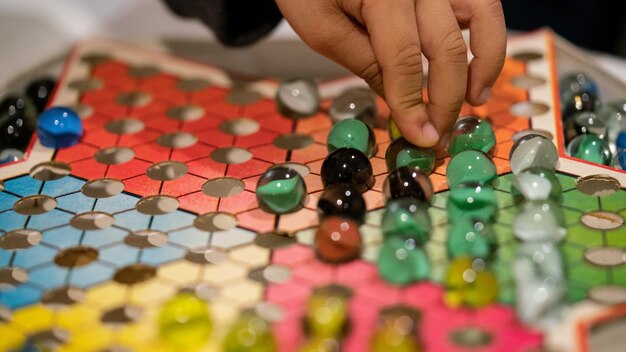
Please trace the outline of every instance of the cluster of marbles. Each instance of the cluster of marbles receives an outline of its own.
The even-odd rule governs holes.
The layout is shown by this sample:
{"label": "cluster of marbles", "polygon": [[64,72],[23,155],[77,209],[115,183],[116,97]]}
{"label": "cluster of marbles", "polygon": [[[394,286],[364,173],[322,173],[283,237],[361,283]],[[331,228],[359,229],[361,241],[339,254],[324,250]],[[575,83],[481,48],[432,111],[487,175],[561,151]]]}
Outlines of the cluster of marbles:
{"label": "cluster of marbles", "polygon": [[37,127],[38,116],[43,110],[47,104],[55,85],[55,81],[48,78],[41,78],[31,82],[25,90],[24,94],[11,94],[6,96],[0,100],[0,164],[17,161],[22,159],[26,150]]}
{"label": "cluster of marbles", "polygon": [[626,129],[626,113],[624,100],[615,100],[604,103],[600,103],[598,85],[586,74],[578,72],[565,75],[559,81],[562,106],[562,116],[565,141],[568,155],[594,163],[609,166],[622,167],[617,146],[617,136]]}
{"label": "cluster of marbles", "polygon": [[448,255],[452,259],[445,278],[446,291],[445,302],[452,307],[464,306],[479,307],[492,303],[498,296],[499,288],[495,275],[489,269],[490,260],[496,249],[496,241],[491,225],[495,219],[498,206],[494,185],[497,175],[496,167],[490,157],[494,152],[496,142],[495,133],[487,120],[474,116],[469,116],[459,120],[454,127],[448,147],[451,158],[446,171],[450,193],[446,206],[450,223],[447,242]]}
{"label": "cluster of marbles", "polygon": [[[565,217],[559,205],[562,199],[562,189],[555,170],[559,158],[546,158],[545,155],[557,155],[556,146],[546,138],[531,134],[515,142],[514,149],[543,150],[530,157],[513,159],[514,151],[510,159],[512,170],[514,161],[518,163],[514,169],[515,178],[511,186],[512,197],[518,208],[518,212],[513,221],[513,233],[520,241],[513,264],[513,274],[517,289],[516,302],[518,316],[522,322],[543,328],[549,328],[559,319],[563,311],[566,292],[566,285],[562,259],[557,243],[565,237]],[[594,134],[584,134],[575,138],[590,136]]]}

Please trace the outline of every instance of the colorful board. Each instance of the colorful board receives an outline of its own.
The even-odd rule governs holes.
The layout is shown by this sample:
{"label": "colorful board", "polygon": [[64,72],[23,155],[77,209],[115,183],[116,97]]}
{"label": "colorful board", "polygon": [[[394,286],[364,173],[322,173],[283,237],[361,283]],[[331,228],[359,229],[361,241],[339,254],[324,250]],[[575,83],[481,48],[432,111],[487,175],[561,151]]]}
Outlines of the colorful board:
{"label": "colorful board", "polygon": [[[94,351],[122,348],[153,351],[170,349],[158,336],[157,319],[161,305],[182,289],[191,289],[211,303],[214,336],[202,350],[218,350],[225,333],[242,310],[252,307],[271,323],[281,351],[295,351],[305,340],[301,325],[305,304],[314,288],[334,283],[351,289],[350,308],[351,329],[341,345],[344,351],[366,351],[380,310],[396,305],[408,305],[422,312],[418,333],[426,349],[434,351],[506,351],[545,348],[586,351],[596,344],[591,331],[601,323],[623,317],[626,310],[616,304],[626,302],[626,263],[593,262],[585,256],[591,248],[626,250],[626,178],[623,173],[562,157],[559,171],[568,235],[560,246],[564,254],[570,312],[556,328],[543,332],[532,326],[523,326],[514,315],[515,287],[510,267],[518,244],[511,230],[516,210],[510,195],[512,177],[507,158],[514,139],[529,129],[540,130],[560,144],[552,36],[543,31],[511,39],[507,61],[490,102],[478,108],[464,106],[462,113],[489,117],[498,139],[494,160],[500,175],[497,189],[499,212],[494,228],[499,244],[494,268],[501,286],[499,303],[480,309],[449,309],[443,302],[443,276],[449,261],[445,247],[449,223],[444,206],[448,195],[445,172],[449,157],[440,154],[432,180],[436,193],[430,209],[434,228],[426,247],[433,269],[429,281],[398,288],[380,279],[375,262],[382,239],[380,220],[385,201],[381,189],[386,173],[384,153],[390,142],[384,129],[375,129],[379,152],[371,159],[377,184],[364,194],[369,211],[361,232],[364,244],[362,259],[335,266],[317,260],[312,245],[317,221],[316,202],[323,189],[318,171],[327,153],[325,142],[332,123],[326,111],[332,95],[355,80],[322,83],[323,111],[308,119],[292,120],[278,114],[273,98],[277,83],[269,80],[246,83],[236,81],[220,70],[116,43],[97,41],[80,45],[71,53],[51,105],[74,106],[84,120],[85,136],[77,146],[57,151],[43,147],[35,139],[23,162],[0,166],[0,350],[16,350],[30,337],[65,351]],[[254,190],[258,178],[269,166],[286,162],[303,173],[309,194],[305,208],[291,215],[277,216],[265,213],[257,206]],[[380,114],[384,120],[387,110],[381,101]]]}

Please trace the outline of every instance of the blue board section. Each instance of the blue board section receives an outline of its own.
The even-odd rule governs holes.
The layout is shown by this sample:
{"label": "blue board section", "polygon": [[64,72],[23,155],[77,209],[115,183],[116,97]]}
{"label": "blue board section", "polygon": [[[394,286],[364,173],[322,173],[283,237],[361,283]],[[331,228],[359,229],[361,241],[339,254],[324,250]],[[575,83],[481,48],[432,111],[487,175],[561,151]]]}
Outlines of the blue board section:
{"label": "blue board section", "polygon": [[51,181],[46,181],[44,185],[41,193],[54,197],[55,197],[80,191],[85,182],[84,181],[71,176],[67,176],[60,179],[55,180]]}
{"label": "blue board section", "polygon": [[23,197],[38,194],[42,183],[42,181],[36,180],[28,175],[26,175],[4,182],[5,190],[19,195]]}
{"label": "blue board section", "polygon": [[11,309],[15,309],[21,307],[33,304],[38,302],[42,295],[41,291],[31,287],[27,285],[21,285],[16,288],[0,291],[0,304],[4,305]]}

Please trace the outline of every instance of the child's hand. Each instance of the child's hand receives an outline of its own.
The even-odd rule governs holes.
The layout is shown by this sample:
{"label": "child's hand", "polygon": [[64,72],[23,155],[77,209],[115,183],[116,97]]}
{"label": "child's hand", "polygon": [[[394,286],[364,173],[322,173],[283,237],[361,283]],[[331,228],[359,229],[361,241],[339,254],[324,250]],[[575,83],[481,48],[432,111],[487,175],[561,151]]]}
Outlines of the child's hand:
{"label": "child's hand", "polygon": [[[490,97],[490,90],[503,66],[506,44],[506,30],[500,0],[276,0],[281,12],[304,41],[316,51],[343,65],[367,81],[375,91],[386,99],[398,128],[409,141],[421,146],[432,146],[446,135],[457,119],[464,97],[471,104],[480,105]],[[426,107],[422,95],[422,52],[429,61],[428,91],[430,102]],[[468,68],[466,47],[461,34],[461,28],[470,28],[470,45],[474,58]]]}

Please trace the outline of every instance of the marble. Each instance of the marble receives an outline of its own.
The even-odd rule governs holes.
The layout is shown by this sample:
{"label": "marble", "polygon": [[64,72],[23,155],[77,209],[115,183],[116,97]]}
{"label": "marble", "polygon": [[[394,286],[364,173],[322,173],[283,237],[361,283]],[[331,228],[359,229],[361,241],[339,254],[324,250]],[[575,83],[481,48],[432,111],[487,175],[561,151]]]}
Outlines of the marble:
{"label": "marble", "polygon": [[539,166],[535,166],[526,169],[517,174],[512,183],[511,192],[513,199],[517,204],[526,200],[534,201],[537,200],[552,200],[560,204],[562,197],[562,188],[554,170]]}
{"label": "marble", "polygon": [[342,263],[360,258],[362,247],[362,241],[358,223],[352,219],[335,216],[328,216],[321,221],[316,232],[314,241],[316,254],[320,260],[332,263]]}
{"label": "marble", "polygon": [[359,224],[363,224],[367,207],[365,201],[361,192],[351,184],[342,184],[338,183],[327,186],[324,190],[317,203],[318,213],[320,217],[320,223],[326,216],[337,216],[350,218],[354,220]]}
{"label": "marble", "polygon": [[329,111],[331,118],[335,123],[347,119],[358,119],[374,128],[376,123],[376,116],[378,115],[378,111],[375,94],[369,88],[363,87],[352,87],[354,88],[349,88],[333,99]]}
{"label": "marble", "polygon": [[599,93],[598,84],[585,73],[581,72],[572,72],[559,77],[559,85],[560,93],[561,97],[565,97],[568,95],[575,94],[583,92],[590,92],[598,96]]}
{"label": "marble", "polygon": [[499,293],[499,284],[494,274],[488,269],[484,260],[479,258],[460,257],[453,260],[449,265],[444,281],[446,289],[444,297],[444,301],[450,308],[458,308],[463,306],[475,308],[480,308],[495,302]]}
{"label": "marble", "polygon": [[446,205],[448,216],[451,222],[472,220],[476,220],[487,223],[491,222],[495,216],[498,208],[497,198],[494,190],[491,186],[476,182],[467,182],[458,185],[451,190]]}
{"label": "marble", "polygon": [[296,170],[283,166],[273,166],[264,172],[257,182],[256,191],[257,202],[263,211],[273,214],[283,214],[295,212],[303,207],[307,194],[305,182],[302,177]]}
{"label": "marble", "polygon": [[338,148],[327,156],[322,164],[320,173],[323,185],[326,186],[339,183],[350,184],[354,186],[360,192],[365,192],[373,186],[375,181],[373,174],[373,170],[372,165],[367,156],[359,150],[352,148]]}
{"label": "marble", "polygon": [[423,245],[429,240],[431,229],[431,219],[428,210],[428,204],[415,198],[407,197],[392,200],[386,205],[381,222],[381,227],[384,237],[390,237],[395,236],[403,238],[411,238],[415,240],[418,245]]}
{"label": "marble", "polygon": [[490,124],[485,120],[475,116],[467,116],[458,121],[453,127],[448,145],[448,151],[451,156],[453,156],[463,151],[470,150],[478,150],[484,152],[485,154],[492,155],[496,142],[496,136]]}
{"label": "marble", "polygon": [[425,252],[413,238],[406,239],[395,236],[384,238],[377,261],[377,265],[380,276],[386,281],[398,285],[406,285],[415,282],[427,279],[430,273],[430,264]]}
{"label": "marble", "polygon": [[607,141],[612,144],[615,144],[618,136],[621,131],[626,130],[626,111],[622,111],[623,107],[622,103],[616,102],[611,102],[608,104],[602,104],[595,110],[600,120],[602,120],[607,129],[606,136]]}
{"label": "marble", "polygon": [[296,119],[311,116],[315,114],[319,111],[320,103],[320,97],[317,84],[313,79],[304,77],[297,77],[281,81],[277,90],[275,99],[278,110],[284,116]]}
{"label": "marble", "polygon": [[329,153],[344,147],[356,149],[360,151],[370,158],[377,152],[376,138],[372,129],[362,121],[354,119],[347,119],[337,122],[331,129],[327,137],[327,146]]}
{"label": "marble", "polygon": [[400,167],[407,166],[419,170],[428,175],[434,170],[436,158],[435,157],[435,152],[433,148],[425,148],[416,146],[410,143],[403,138],[398,138],[390,144],[385,153],[385,159],[388,171],[392,171]]}
{"label": "marble", "polygon": [[567,153],[568,155],[594,163],[605,165],[612,165],[613,161],[613,156],[609,144],[598,136],[594,134],[583,134],[585,135],[580,135],[573,139],[567,146]]}
{"label": "marble", "polygon": [[0,165],[18,161],[21,160],[24,156],[24,152],[20,150],[9,148],[10,149],[6,149],[0,150]]}
{"label": "marble", "polygon": [[409,197],[429,203],[433,197],[434,191],[432,183],[428,176],[422,172],[413,168],[404,166],[406,167],[400,167],[393,171],[389,172],[388,176],[383,185],[383,193],[387,201],[405,197]]}
{"label": "marble", "polygon": [[497,246],[497,240],[490,226],[478,220],[468,219],[464,219],[451,222],[448,234],[448,238],[446,244],[450,258],[454,258],[466,256],[476,258],[481,258],[486,260],[493,255]]}
{"label": "marble", "polygon": [[44,110],[48,102],[51,97],[55,87],[56,83],[54,79],[47,77],[42,77],[30,82],[25,92],[27,96],[29,96],[35,105],[38,111],[40,112]]}
{"label": "marble", "polygon": [[390,116],[388,119],[387,125],[387,129],[388,135],[391,141],[393,141],[397,139],[402,137],[402,135],[399,129],[396,124]]}
{"label": "marble", "polygon": [[167,343],[178,349],[190,349],[197,348],[207,342],[211,335],[212,331],[212,321],[210,315],[210,309],[207,303],[193,294],[188,292],[181,292],[163,305],[158,317],[158,325],[160,337]]}
{"label": "marble", "polygon": [[348,301],[349,295],[343,288],[332,286],[326,286],[314,290],[306,306],[306,310],[304,318],[305,330],[309,336],[335,338],[340,337],[344,333],[349,321]]}
{"label": "marble", "polygon": [[555,170],[558,164],[559,159],[558,150],[552,141],[542,135],[534,134],[529,134],[516,141],[510,151],[509,156],[510,165],[512,172],[516,175],[527,168],[535,166],[540,166],[548,169]]}
{"label": "marble", "polygon": [[558,204],[551,200],[541,200],[539,201],[527,201],[519,207],[519,211],[514,218],[512,226],[514,235],[521,240],[526,242],[535,241],[552,242],[556,243],[561,241],[566,236],[565,217],[562,210]]}
{"label": "marble", "polygon": [[446,169],[446,177],[449,187],[452,189],[465,182],[479,182],[487,185],[493,183],[497,178],[497,171],[495,165],[487,155],[481,151],[471,150],[467,150],[459,153],[452,157]]}
{"label": "marble", "polygon": [[591,133],[598,135],[599,137],[603,139],[607,136],[608,130],[603,120],[594,112],[582,112],[577,114],[567,121],[572,121],[571,126],[566,126],[565,137],[567,143],[572,139],[579,135]]}
{"label": "marble", "polygon": [[44,111],[39,117],[37,121],[37,135],[39,140],[44,146],[52,148],[66,148],[77,144],[80,140],[83,134],[83,127],[82,122],[78,114],[70,108],[66,107],[54,107]]}
{"label": "marble", "polygon": [[564,122],[569,119],[576,114],[580,112],[587,111],[594,111],[598,101],[597,97],[594,93],[583,91],[583,92],[572,94],[568,94],[562,98],[561,102],[562,112],[562,118]]}
{"label": "marble", "polygon": [[0,150],[11,149],[15,149],[23,151],[28,147],[37,124],[37,112],[33,102],[27,96],[9,96],[0,103]]}

